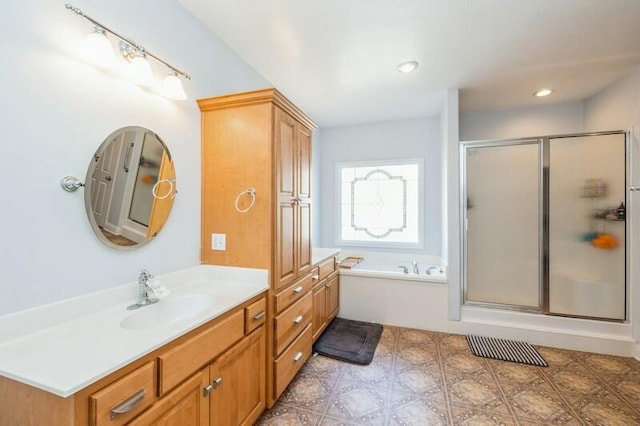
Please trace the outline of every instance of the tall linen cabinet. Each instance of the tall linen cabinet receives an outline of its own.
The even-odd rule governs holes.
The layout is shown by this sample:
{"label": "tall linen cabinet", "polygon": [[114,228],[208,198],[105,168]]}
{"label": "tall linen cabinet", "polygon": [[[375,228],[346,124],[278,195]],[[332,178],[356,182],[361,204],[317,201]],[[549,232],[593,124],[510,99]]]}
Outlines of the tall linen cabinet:
{"label": "tall linen cabinet", "polygon": [[[274,88],[198,100],[202,114],[202,187],[201,262],[209,264],[268,269],[270,273],[271,287],[268,296],[266,329],[267,375],[267,406],[271,406],[311,353],[311,304],[313,283],[319,278],[311,272],[311,136],[317,125]],[[214,249],[214,234],[223,234],[224,242]]]}

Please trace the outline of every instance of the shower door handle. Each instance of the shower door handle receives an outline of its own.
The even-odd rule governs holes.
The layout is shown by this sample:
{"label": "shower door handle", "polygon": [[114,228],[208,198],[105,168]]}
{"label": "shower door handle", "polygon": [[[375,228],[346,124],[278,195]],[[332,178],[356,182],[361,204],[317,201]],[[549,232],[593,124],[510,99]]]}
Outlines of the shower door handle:
{"label": "shower door handle", "polygon": [[629,191],[640,191],[640,186],[630,186],[629,189]]}

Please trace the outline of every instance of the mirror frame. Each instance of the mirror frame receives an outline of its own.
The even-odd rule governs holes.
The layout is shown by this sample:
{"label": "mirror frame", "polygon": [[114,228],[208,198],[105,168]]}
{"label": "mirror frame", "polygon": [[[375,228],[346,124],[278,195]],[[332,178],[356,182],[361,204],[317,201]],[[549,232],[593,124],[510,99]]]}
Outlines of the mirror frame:
{"label": "mirror frame", "polygon": [[[90,160],[85,179],[84,197],[85,205],[85,210],[92,230],[99,240],[109,247],[122,251],[131,251],[145,246],[157,237],[166,224],[170,215],[173,205],[174,198],[177,193],[176,187],[175,168],[171,154],[165,142],[156,133],[145,127],[141,126],[126,126],[118,129],[109,134],[99,146],[93,154]],[[93,212],[91,194],[92,196],[92,189],[93,175],[98,163],[95,157],[103,155],[108,146],[120,135],[132,131],[141,131],[154,137],[161,145],[168,158],[171,163],[171,172],[173,176],[171,180],[173,185],[171,198],[172,202],[165,219],[157,233],[147,238],[143,241],[130,245],[119,245],[108,239],[102,231],[96,220]]]}

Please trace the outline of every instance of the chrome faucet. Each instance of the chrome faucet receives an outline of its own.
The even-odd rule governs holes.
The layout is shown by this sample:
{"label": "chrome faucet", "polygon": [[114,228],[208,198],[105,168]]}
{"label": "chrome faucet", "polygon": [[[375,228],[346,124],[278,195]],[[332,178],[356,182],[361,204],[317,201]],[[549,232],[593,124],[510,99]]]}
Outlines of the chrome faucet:
{"label": "chrome faucet", "polygon": [[402,268],[404,273],[404,274],[408,274],[408,267],[403,265],[399,265],[398,268]]}
{"label": "chrome faucet", "polygon": [[153,275],[148,272],[147,270],[143,269],[140,274],[138,278],[138,297],[136,303],[127,307],[128,310],[138,309],[145,306],[158,302],[159,299],[157,298],[153,289],[149,286],[148,281],[153,278]]}
{"label": "chrome faucet", "polygon": [[413,261],[412,263],[413,267],[413,273],[417,275],[419,274],[418,262],[417,261]]}

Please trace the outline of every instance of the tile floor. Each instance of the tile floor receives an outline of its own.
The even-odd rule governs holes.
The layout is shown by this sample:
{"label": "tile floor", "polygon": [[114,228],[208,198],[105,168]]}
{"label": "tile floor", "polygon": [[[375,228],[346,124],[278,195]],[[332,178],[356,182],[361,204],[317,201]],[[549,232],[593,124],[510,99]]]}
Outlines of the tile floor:
{"label": "tile floor", "polygon": [[386,326],[373,361],[369,366],[358,366],[319,356],[310,359],[282,395],[276,405],[258,420],[259,425],[461,425],[640,425],[640,362],[633,359],[540,347],[536,347],[550,365],[546,368],[479,358],[470,353],[464,336]]}

